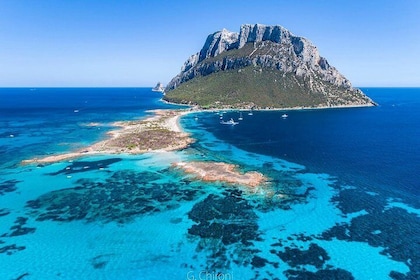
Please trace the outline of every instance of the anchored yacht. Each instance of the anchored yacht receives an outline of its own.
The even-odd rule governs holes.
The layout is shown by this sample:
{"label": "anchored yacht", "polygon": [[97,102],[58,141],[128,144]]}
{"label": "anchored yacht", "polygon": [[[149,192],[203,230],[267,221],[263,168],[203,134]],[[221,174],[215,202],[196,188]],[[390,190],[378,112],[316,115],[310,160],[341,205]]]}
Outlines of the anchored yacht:
{"label": "anchored yacht", "polygon": [[235,122],[232,117],[229,121],[223,121],[223,120],[219,123],[223,124],[230,125],[235,125],[239,124],[239,122]]}

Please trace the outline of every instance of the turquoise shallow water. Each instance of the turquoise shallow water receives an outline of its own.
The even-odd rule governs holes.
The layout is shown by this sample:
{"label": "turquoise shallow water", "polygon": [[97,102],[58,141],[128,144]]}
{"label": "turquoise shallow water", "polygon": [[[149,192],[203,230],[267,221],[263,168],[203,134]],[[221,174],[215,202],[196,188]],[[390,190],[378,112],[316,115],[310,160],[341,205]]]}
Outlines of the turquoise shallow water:
{"label": "turquoise shallow water", "polygon": [[[414,203],[418,199],[411,189],[388,186],[391,179],[375,184],[375,178],[352,177],[325,166],[307,161],[291,161],[289,156],[280,156],[278,150],[260,140],[260,153],[235,140],[242,137],[240,127],[246,125],[248,116],[236,127],[218,125],[218,116],[213,113],[191,114],[182,118],[181,123],[198,141],[189,148],[179,152],[153,153],[135,156],[121,155],[88,157],[44,166],[21,166],[16,164],[22,159],[46,152],[65,151],[103,137],[103,132],[79,124],[89,122],[100,122],[102,130],[110,129],[109,123],[117,119],[130,119],[144,116],[149,108],[169,107],[158,101],[160,96],[147,89],[106,89],[106,94],[97,89],[90,102],[99,98],[101,106],[75,113],[74,104],[83,103],[88,89],[59,92],[72,104],[52,102],[48,108],[33,108],[29,117],[12,110],[0,115],[2,163],[0,174],[0,279],[138,279],[393,279],[417,279],[420,274],[419,253],[419,206]],[[172,167],[172,163],[186,160],[213,160],[235,163],[243,171],[258,170],[271,179],[270,189],[258,188],[250,192],[246,187],[196,181]],[[363,111],[355,109],[334,112],[335,116],[351,112],[354,117]],[[283,129],[282,123],[273,122],[271,126]],[[313,120],[319,112],[309,113],[307,117]],[[346,165],[337,161],[337,170]],[[248,143],[257,143],[252,138],[248,135]],[[57,93],[50,89],[46,97]],[[289,153],[299,155],[296,151],[289,149]],[[264,146],[272,152],[263,152]]]}

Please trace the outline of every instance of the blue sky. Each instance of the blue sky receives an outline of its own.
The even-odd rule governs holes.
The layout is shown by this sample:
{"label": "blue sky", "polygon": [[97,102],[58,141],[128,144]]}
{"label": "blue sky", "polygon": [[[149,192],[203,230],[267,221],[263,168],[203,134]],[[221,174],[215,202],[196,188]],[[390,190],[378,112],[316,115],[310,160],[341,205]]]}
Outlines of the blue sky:
{"label": "blue sky", "polygon": [[64,1],[0,0],[0,87],[17,86],[29,87],[52,86],[153,86],[158,81],[166,83],[179,72],[184,61],[192,54],[200,50],[208,34],[225,28],[238,32],[241,24],[247,23],[276,24],[282,25],[297,35],[306,37],[316,45],[323,56],[356,86],[420,86],[420,1],[416,0],[326,1],[297,0],[257,1],[216,0],[208,1],[108,1],[104,0],[92,1]]}

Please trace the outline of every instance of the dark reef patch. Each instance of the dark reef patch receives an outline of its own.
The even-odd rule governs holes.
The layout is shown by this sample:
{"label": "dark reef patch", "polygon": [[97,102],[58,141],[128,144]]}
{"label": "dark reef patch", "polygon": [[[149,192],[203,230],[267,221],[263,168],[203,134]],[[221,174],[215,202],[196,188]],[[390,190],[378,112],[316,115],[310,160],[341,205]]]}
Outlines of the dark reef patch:
{"label": "dark reef patch", "polygon": [[311,243],[307,250],[300,250],[295,248],[285,247],[284,252],[280,251],[271,250],[271,253],[275,254],[281,259],[288,264],[293,267],[297,267],[301,265],[312,265],[319,269],[323,267],[326,261],[330,259],[330,258],[325,250],[316,244]]}
{"label": "dark reef patch", "polygon": [[292,270],[288,270],[285,272],[288,279],[311,280],[317,279],[322,280],[351,280],[355,279],[350,272],[347,271],[342,269],[327,269],[323,270],[318,270],[317,272],[313,272],[302,270],[303,271]]}
{"label": "dark reef patch", "polygon": [[25,273],[21,275],[14,279],[16,280],[20,280],[26,277],[27,276],[31,275],[30,274],[26,272],[27,273]]}
{"label": "dark reef patch", "polygon": [[357,189],[345,189],[340,191],[332,198],[332,202],[336,203],[337,207],[345,214],[357,212],[364,210],[370,213],[375,213],[383,211],[383,205],[386,205],[386,200],[382,197],[378,195],[368,195],[365,191]]}
{"label": "dark reef patch", "polygon": [[299,234],[294,234],[293,236],[297,237],[296,238],[296,240],[305,242],[310,241],[314,240],[313,239],[313,237],[312,236],[308,236],[301,233]]}
{"label": "dark reef patch", "polygon": [[384,248],[381,254],[388,256],[397,261],[403,262],[410,268],[410,272],[402,278],[400,274],[396,272],[392,274],[393,279],[420,279],[420,218],[415,214],[409,213],[403,209],[395,207],[390,208],[386,208],[387,203],[386,198],[380,195],[370,195],[357,189],[348,189],[342,191],[334,199],[340,209],[345,213],[349,213],[362,210],[366,210],[368,214],[358,216],[352,219],[350,224],[343,224],[337,225],[323,232],[321,236],[316,238],[328,240],[335,238],[340,240],[366,242],[371,246]]}
{"label": "dark reef patch", "polygon": [[48,173],[48,175],[55,176],[55,175],[64,174],[68,175],[76,173],[85,172],[99,169],[100,168],[107,168],[112,164],[119,162],[123,159],[120,158],[111,158],[109,159],[93,161],[77,161],[73,162],[69,165],[62,169],[56,172]]}
{"label": "dark reef patch", "polygon": [[90,260],[91,264],[92,265],[94,269],[101,269],[105,267],[109,261],[110,256],[113,256],[113,254],[106,254],[104,255],[99,255],[95,257]]}
{"label": "dark reef patch", "polygon": [[[264,263],[263,259],[254,258],[259,251],[253,247],[253,241],[261,241],[259,230],[257,223],[257,216],[248,201],[242,198],[241,192],[235,189],[229,189],[220,195],[210,194],[202,201],[196,204],[188,214],[188,217],[196,223],[188,231],[192,237],[199,237],[199,241],[197,251],[207,253],[207,269],[225,269],[229,268],[232,261],[236,264],[241,265],[252,265],[253,260],[256,266],[259,267]],[[235,253],[233,255],[232,249]]]}
{"label": "dark reef patch", "polygon": [[0,194],[1,196],[6,194],[7,193],[13,192],[17,190],[16,184],[20,182],[21,181],[15,180],[8,180],[0,182]]}
{"label": "dark reef patch", "polygon": [[11,232],[6,236],[10,237],[24,235],[28,234],[33,233],[35,232],[36,228],[29,227],[25,227],[28,218],[24,217],[18,217],[15,222],[15,225],[10,228]]}
{"label": "dark reef patch", "polygon": [[254,268],[261,268],[265,266],[268,262],[267,260],[258,256],[254,256],[252,259],[251,264]]}
{"label": "dark reef patch", "polygon": [[4,253],[8,255],[11,255],[19,251],[25,250],[27,248],[24,246],[18,246],[15,244],[10,244],[12,245],[7,245],[3,247],[0,247],[0,254]]}
{"label": "dark reef patch", "polygon": [[0,218],[1,216],[5,216],[11,213],[10,212],[8,209],[4,208],[0,209]]}
{"label": "dark reef patch", "polygon": [[239,242],[245,245],[250,245],[250,241],[258,239],[258,226],[256,223],[256,215],[247,201],[237,196],[233,196],[229,194],[224,196],[219,196],[211,194],[200,203],[197,203],[189,213],[188,217],[197,223],[189,229],[189,233],[204,238],[215,238],[221,240],[224,245],[228,245]]}
{"label": "dark reef patch", "polygon": [[162,182],[157,180],[162,179],[162,175],[156,172],[137,172],[124,170],[116,172],[104,182],[96,182],[92,180],[85,179],[77,180],[77,187],[53,191],[43,195],[34,200],[28,201],[26,206],[31,209],[30,214],[36,216],[36,220],[40,221],[49,220],[65,222],[76,220],[84,220],[88,222],[100,221],[105,222],[109,222],[114,221],[122,223],[132,220],[135,216],[148,214],[178,208],[181,201],[191,201],[197,198],[204,193],[199,187],[174,180]]}

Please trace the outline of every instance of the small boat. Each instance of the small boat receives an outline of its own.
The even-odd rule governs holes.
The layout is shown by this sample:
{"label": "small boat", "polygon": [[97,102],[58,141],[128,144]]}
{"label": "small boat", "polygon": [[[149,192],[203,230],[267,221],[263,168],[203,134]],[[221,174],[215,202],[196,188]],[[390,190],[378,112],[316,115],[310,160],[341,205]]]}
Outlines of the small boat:
{"label": "small boat", "polygon": [[219,123],[223,124],[230,125],[235,125],[239,124],[239,122],[235,122],[232,117],[229,121],[223,121],[223,120]]}
{"label": "small boat", "polygon": [[249,115],[253,115],[253,112],[251,111],[247,114]]}
{"label": "small boat", "polygon": [[80,111],[76,109],[75,108],[74,113],[78,113]]}
{"label": "small boat", "polygon": [[281,117],[284,119],[288,117],[288,114],[283,114]]}
{"label": "small boat", "polygon": [[243,120],[242,112],[240,112],[240,116],[239,116],[238,120]]}

